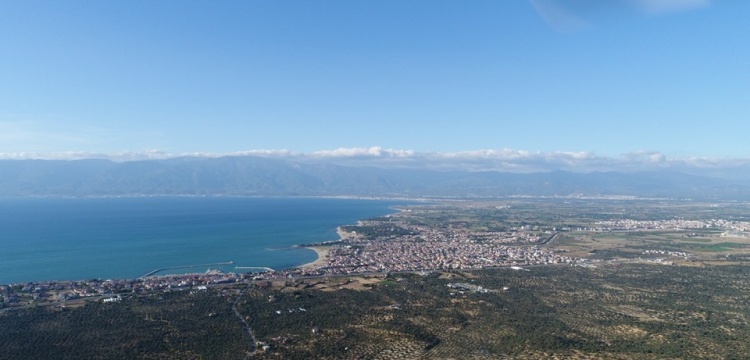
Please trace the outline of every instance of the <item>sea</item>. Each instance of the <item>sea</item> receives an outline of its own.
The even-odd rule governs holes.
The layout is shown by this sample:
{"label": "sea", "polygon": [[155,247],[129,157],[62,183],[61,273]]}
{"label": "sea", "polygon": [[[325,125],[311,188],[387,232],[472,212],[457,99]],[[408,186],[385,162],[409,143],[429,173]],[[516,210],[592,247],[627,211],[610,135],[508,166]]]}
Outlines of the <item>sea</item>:
{"label": "sea", "polygon": [[246,267],[266,267],[277,270],[298,266],[318,259],[315,252],[295,245],[337,240],[336,228],[341,225],[354,224],[359,220],[396,212],[393,206],[404,203],[380,200],[325,198],[192,197],[120,197],[114,198],[0,198],[0,284],[47,281],[136,278],[155,271],[157,275],[204,272],[210,269],[228,272],[247,272]]}

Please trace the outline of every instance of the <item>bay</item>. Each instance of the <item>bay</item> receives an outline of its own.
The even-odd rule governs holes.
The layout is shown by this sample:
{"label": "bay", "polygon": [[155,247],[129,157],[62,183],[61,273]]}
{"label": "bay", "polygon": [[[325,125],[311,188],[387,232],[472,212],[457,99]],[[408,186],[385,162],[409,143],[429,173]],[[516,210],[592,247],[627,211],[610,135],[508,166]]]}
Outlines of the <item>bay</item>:
{"label": "bay", "polygon": [[268,267],[279,270],[301,265],[315,260],[317,256],[313,250],[291,247],[298,244],[307,244],[338,239],[336,228],[365,218],[393,213],[395,202],[357,199],[303,198],[154,197],[135,197],[131,198],[32,198],[0,199],[0,284],[35,281],[134,278],[159,268],[221,263],[232,261],[232,265],[199,267],[177,270],[172,272],[204,272],[207,268],[238,272],[236,266]]}

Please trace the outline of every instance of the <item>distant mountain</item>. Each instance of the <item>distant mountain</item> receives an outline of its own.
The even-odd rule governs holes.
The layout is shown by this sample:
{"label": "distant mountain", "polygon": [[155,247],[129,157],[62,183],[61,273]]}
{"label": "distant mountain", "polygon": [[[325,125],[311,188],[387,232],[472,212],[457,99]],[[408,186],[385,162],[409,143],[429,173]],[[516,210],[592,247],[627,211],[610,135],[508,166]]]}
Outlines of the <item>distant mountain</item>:
{"label": "distant mountain", "polygon": [[164,160],[117,162],[106,160],[0,160],[0,196],[129,196],[152,195],[329,196],[341,195],[362,196],[431,196],[480,197],[522,195],[538,196],[595,195],[625,195],[626,196],[750,200],[750,186],[743,182],[669,171],[638,172],[634,173],[612,172],[579,173],[562,171],[527,173],[441,171],[425,169],[362,167],[338,165],[328,162],[297,162],[289,160],[249,156],[213,158],[182,157]]}

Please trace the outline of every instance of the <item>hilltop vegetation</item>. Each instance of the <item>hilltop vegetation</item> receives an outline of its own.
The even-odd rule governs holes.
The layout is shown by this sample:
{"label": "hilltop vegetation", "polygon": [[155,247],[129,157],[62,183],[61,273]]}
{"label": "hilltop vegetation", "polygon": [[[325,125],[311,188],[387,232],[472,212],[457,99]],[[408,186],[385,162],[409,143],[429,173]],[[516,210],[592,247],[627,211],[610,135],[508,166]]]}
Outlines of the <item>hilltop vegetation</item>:
{"label": "hilltop vegetation", "polygon": [[226,297],[217,291],[198,292],[156,293],[150,296],[127,298],[118,303],[91,302],[80,308],[54,308],[40,307],[2,313],[0,319],[0,358],[13,359],[125,359],[143,358],[148,359],[191,359],[204,358],[227,359],[242,359],[248,348],[248,340],[243,337],[242,323],[237,320]]}
{"label": "hilltop vegetation", "polygon": [[[0,314],[0,349],[11,358],[187,358],[240,359],[256,348],[231,309],[233,302],[253,330],[258,343],[256,357],[272,359],[372,359],[531,358],[560,357],[637,359],[693,358],[740,359],[750,355],[746,339],[750,338],[750,266],[675,267],[655,265],[633,264],[592,268],[564,266],[533,267],[528,272],[505,269],[470,272],[433,273],[428,275],[403,274],[369,281],[364,278],[286,281],[270,286],[254,286],[247,291],[214,288],[203,292],[174,292],[110,304],[91,303],[79,309],[55,310],[38,308]],[[455,284],[470,284],[486,291],[471,290]]]}

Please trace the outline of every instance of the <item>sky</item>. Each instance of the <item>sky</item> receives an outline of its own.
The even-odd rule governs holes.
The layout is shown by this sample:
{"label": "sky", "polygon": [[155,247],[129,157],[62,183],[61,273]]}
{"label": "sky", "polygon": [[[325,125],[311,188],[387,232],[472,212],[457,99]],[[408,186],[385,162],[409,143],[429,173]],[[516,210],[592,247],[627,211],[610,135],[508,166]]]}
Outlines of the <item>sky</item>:
{"label": "sky", "polygon": [[358,1],[267,0],[245,1],[0,1],[0,158],[60,158],[109,157],[123,159],[158,158],[188,154],[249,154],[396,157],[430,154],[434,157],[548,157],[618,161],[633,159],[649,162],[689,161],[746,163],[750,156],[750,22],[750,0],[547,0],[412,1],[396,0]]}

